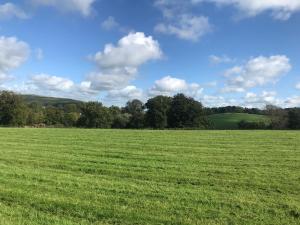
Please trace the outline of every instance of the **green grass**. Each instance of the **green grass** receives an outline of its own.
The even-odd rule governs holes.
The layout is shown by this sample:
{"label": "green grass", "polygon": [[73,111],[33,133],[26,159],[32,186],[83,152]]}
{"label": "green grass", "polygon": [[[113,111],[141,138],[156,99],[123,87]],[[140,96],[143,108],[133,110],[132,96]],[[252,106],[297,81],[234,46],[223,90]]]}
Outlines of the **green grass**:
{"label": "green grass", "polygon": [[243,120],[247,121],[248,122],[260,122],[260,121],[264,122],[268,124],[269,123],[269,119],[267,116],[261,115],[252,114],[242,113],[226,113],[222,114],[214,114],[209,116],[210,121],[212,122],[215,129],[237,129],[238,127],[238,123]]}
{"label": "green grass", "polygon": [[57,129],[0,129],[0,225],[57,224],[61,225],[78,224],[126,224],[130,225],[137,224],[262,224],[300,224],[300,132],[274,131],[152,131]]}

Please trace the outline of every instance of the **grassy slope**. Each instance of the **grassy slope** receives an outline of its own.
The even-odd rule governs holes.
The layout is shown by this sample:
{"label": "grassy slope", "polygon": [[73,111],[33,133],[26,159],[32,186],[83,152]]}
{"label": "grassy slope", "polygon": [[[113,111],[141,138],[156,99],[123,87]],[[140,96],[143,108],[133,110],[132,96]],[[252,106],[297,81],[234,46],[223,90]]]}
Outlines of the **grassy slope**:
{"label": "grassy slope", "polygon": [[30,103],[38,103],[42,105],[57,105],[62,104],[60,105],[71,104],[77,104],[81,103],[80,101],[71,99],[62,98],[48,97],[33,95],[22,95],[23,98],[25,102]]}
{"label": "grassy slope", "polygon": [[0,129],[0,225],[25,224],[64,224],[223,224],[300,224],[300,132],[269,131],[145,131],[41,129]]}
{"label": "grassy slope", "polygon": [[268,118],[266,116],[262,115],[251,114],[241,113],[225,113],[223,114],[218,114],[210,115],[209,118],[212,122],[213,123],[215,128],[218,129],[237,129],[238,127],[238,123],[243,120],[250,122],[260,122],[258,121],[268,122]]}

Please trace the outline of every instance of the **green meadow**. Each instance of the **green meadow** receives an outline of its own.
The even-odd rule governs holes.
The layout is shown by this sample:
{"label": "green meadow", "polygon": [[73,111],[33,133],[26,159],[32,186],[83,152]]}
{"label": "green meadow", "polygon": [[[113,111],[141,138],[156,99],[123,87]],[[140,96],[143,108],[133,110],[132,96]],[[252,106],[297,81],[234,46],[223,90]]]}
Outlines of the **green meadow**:
{"label": "green meadow", "polygon": [[59,225],[82,224],[123,224],[127,225],[142,224],[252,224],[264,224],[281,225],[300,224],[300,132],[280,131],[159,131],[56,129],[0,129],[0,225],[25,225],[55,224]]}
{"label": "green meadow", "polygon": [[212,124],[214,129],[236,129],[240,128],[238,126],[239,122],[243,121],[250,122],[264,122],[265,124],[269,124],[271,119],[264,115],[253,114],[241,113],[223,113],[221,114],[215,114],[208,116],[208,117]]}

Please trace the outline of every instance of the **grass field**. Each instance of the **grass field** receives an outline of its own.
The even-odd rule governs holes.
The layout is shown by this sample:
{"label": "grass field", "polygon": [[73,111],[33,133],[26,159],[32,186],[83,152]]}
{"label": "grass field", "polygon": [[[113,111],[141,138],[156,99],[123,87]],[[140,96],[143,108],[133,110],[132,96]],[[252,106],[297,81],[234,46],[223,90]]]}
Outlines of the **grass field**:
{"label": "grass field", "polygon": [[249,122],[264,122],[267,124],[269,123],[269,119],[267,116],[261,115],[252,114],[242,113],[225,113],[223,114],[214,114],[209,116],[210,121],[212,122],[215,129],[237,129],[238,127],[238,123],[243,120]]}
{"label": "grass field", "polygon": [[57,224],[61,225],[78,224],[192,224],[273,224],[271,225],[300,224],[300,132],[270,131],[142,131],[59,129],[0,129],[0,225],[10,225]]}

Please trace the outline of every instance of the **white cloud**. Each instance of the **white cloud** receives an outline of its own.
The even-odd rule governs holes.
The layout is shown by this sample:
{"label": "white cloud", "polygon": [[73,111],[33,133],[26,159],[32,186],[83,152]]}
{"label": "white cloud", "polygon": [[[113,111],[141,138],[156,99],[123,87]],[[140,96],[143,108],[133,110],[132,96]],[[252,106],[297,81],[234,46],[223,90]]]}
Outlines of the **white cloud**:
{"label": "white cloud", "polygon": [[101,91],[106,90],[113,90],[123,88],[128,86],[129,82],[134,79],[138,71],[139,66],[151,60],[160,59],[162,56],[162,52],[160,48],[159,43],[150,36],[146,37],[144,33],[136,32],[138,33],[131,33],[119,40],[118,44],[115,46],[112,44],[107,44],[102,52],[99,52],[90,58],[98,65],[98,70],[91,73],[86,80],[91,82],[91,88],[97,90]]}
{"label": "white cloud", "polygon": [[201,16],[194,16],[187,14],[182,14],[176,20],[169,22],[169,21],[165,23],[160,23],[155,26],[155,31],[163,34],[174,35],[181,39],[186,40],[193,41],[197,41],[206,34],[210,32],[212,29],[212,27],[207,17]]}
{"label": "white cloud", "polygon": [[212,30],[212,26],[209,21],[207,17],[200,15],[194,15],[190,13],[188,5],[189,1],[179,0],[174,1],[168,0],[155,0],[154,4],[162,13],[164,18],[163,22],[157,24],[154,29],[157,32],[164,34],[170,35],[174,35],[179,38],[184,40],[193,41],[195,42],[200,40],[204,35],[208,33]]}
{"label": "white cloud", "polygon": [[136,99],[142,100],[144,99],[144,95],[143,90],[140,89],[135,86],[128,86],[124,88],[117,90],[112,90],[107,93],[106,98],[107,100],[111,102],[115,102],[120,103],[120,102],[124,103],[124,101],[126,101]]}
{"label": "white cloud", "polygon": [[258,86],[262,86],[271,83],[276,83],[282,76],[286,74],[291,70],[292,66],[291,66],[289,58],[284,55],[273,55],[275,56],[265,57],[261,56],[259,57],[250,59],[245,65],[233,67],[225,72],[225,76],[227,79],[225,86],[222,91],[225,92],[243,92],[250,88]]}
{"label": "white cloud", "polygon": [[91,90],[89,82],[82,82],[77,84],[70,79],[63,77],[53,75],[45,74],[38,74],[30,77],[31,78],[24,83],[13,86],[6,86],[6,89],[12,90],[20,93],[29,94],[33,94],[45,96],[60,97],[71,98],[75,99],[88,100],[94,99],[98,95],[98,91]]}
{"label": "white cloud", "polygon": [[36,6],[48,6],[57,8],[59,10],[63,11],[78,12],[84,16],[89,16],[92,12],[92,7],[93,3],[97,0],[31,0],[32,3]]}
{"label": "white cloud", "polygon": [[236,61],[236,60],[229,57],[225,55],[221,56],[212,55],[210,56],[209,57],[210,63],[214,65],[225,63],[232,63]]}
{"label": "white cloud", "polygon": [[23,19],[27,19],[29,16],[20,8],[16,5],[8,2],[9,3],[0,4],[0,20],[9,19],[16,17],[16,18]]}
{"label": "white cloud", "polygon": [[0,39],[0,83],[2,83],[7,80],[12,78],[13,77],[9,74],[11,70],[15,69],[22,65],[27,59],[29,55],[30,51],[30,49],[27,43],[18,40],[17,38],[13,37],[7,37],[1,36]]}
{"label": "white cloud", "polygon": [[238,105],[239,104],[237,100],[235,99],[226,99],[225,97],[221,96],[208,95],[204,95],[198,99],[206,107],[222,107],[234,105]]}
{"label": "white cloud", "polygon": [[110,16],[105,20],[103,21],[101,25],[103,29],[107,30],[111,30],[119,27],[119,23],[116,21],[114,17]]}
{"label": "white cloud", "polygon": [[271,15],[276,19],[282,20],[286,20],[289,19],[292,14],[296,12],[300,11],[300,1],[298,0],[191,0],[192,3],[198,3],[207,2],[214,3],[218,6],[229,5],[231,5],[238,9],[240,12],[241,17],[251,17],[255,16],[264,12],[271,12]]}
{"label": "white cloud", "polygon": [[284,102],[284,107],[289,108],[300,107],[300,96],[295,96],[287,98]]}
{"label": "white cloud", "polygon": [[281,104],[280,100],[279,100],[276,98],[277,94],[278,93],[274,92],[263,91],[263,93],[259,95],[251,92],[247,93],[244,99],[243,106],[250,108],[262,108],[267,105],[271,104],[272,105],[279,105]]}
{"label": "white cloud", "polygon": [[203,92],[203,88],[198,84],[194,83],[189,84],[184,80],[176,78],[170,76],[166,76],[159,80],[155,81],[155,83],[153,87],[149,90],[149,96],[158,96],[156,95],[172,96],[178,93],[183,93],[187,95],[195,98],[199,98]]}
{"label": "white cloud", "polygon": [[295,88],[300,90],[300,84],[299,82],[296,86],[297,87]]}
{"label": "white cloud", "polygon": [[66,91],[71,90],[74,86],[74,82],[68,79],[56,76],[53,76],[45,74],[39,74],[31,77],[31,80],[32,84],[33,84],[41,89],[45,90],[56,91]]}

